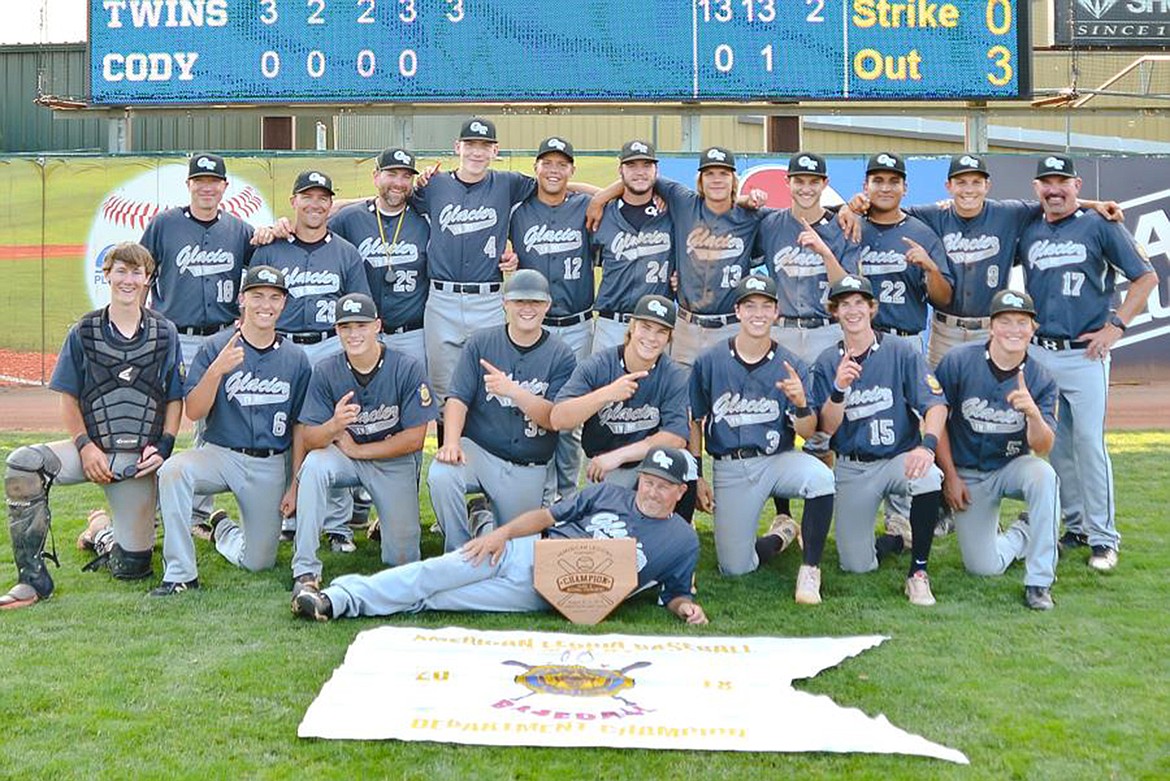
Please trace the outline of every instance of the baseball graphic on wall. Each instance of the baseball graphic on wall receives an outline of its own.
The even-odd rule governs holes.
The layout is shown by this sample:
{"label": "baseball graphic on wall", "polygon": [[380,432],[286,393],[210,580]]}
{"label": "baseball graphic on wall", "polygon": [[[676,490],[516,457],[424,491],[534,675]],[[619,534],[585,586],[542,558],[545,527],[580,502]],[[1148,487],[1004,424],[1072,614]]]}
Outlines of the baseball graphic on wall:
{"label": "baseball graphic on wall", "polygon": [[[147,170],[108,192],[101,200],[92,221],[83,262],[87,289],[91,303],[96,309],[109,303],[109,289],[103,278],[102,265],[106,251],[120,242],[140,240],[147,225],[155,215],[172,207],[182,207],[191,203],[187,184],[188,168],[186,164],[167,164],[155,169]],[[229,183],[221,205],[222,209],[255,226],[272,225],[273,214],[258,188],[242,178],[229,173]]]}

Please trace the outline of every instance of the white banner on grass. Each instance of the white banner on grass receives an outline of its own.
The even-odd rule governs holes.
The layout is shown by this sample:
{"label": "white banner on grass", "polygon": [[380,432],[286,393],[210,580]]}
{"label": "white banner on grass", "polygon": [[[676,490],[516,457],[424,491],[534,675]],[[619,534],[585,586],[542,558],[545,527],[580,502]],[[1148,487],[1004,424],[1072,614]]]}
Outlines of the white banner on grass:
{"label": "white banner on grass", "polygon": [[880,636],[795,639],[744,637],[585,635],[511,631],[477,631],[451,627],[438,630],[386,626],[359,633],[344,660],[309,708],[298,730],[298,736],[334,739],[396,739],[491,745],[631,747],[665,749],[787,752],[812,751],[918,754],[966,764],[963,753],[901,730],[881,716],[873,718],[856,709],[840,707],[828,697],[796,691],[791,681],[810,677],[883,642]]}

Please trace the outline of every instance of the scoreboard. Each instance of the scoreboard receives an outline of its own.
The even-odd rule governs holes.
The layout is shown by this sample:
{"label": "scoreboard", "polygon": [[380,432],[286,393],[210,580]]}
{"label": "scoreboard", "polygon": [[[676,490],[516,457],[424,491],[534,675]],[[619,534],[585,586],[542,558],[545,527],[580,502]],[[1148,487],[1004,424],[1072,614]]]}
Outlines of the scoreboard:
{"label": "scoreboard", "polygon": [[90,101],[98,106],[287,103],[729,101],[1006,99],[1029,97],[1031,53],[1026,0],[468,0],[89,0]]}

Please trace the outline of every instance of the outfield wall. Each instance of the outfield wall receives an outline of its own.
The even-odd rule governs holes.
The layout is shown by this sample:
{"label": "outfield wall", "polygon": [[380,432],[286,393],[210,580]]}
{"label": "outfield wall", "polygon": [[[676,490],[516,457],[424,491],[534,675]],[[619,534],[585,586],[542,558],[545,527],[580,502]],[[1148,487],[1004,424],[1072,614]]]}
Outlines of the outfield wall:
{"label": "outfield wall", "polygon": [[[157,208],[186,204],[185,162],[182,157],[30,156],[0,158],[0,268],[5,271],[0,289],[0,381],[46,382],[65,332],[78,315],[106,301],[100,281],[100,254],[113,242],[138,239],[146,223]],[[1114,352],[1114,378],[1135,380],[1170,379],[1170,158],[1102,158],[1080,160],[1084,197],[1116,199],[1126,207],[1126,224],[1146,249],[1160,276],[1159,288],[1151,295],[1149,312],[1137,320]],[[340,197],[360,197],[371,193],[372,158],[361,156],[280,155],[230,157],[227,203],[244,218],[259,225],[289,214],[288,191],[297,172],[312,165],[332,174]],[[997,156],[990,158],[994,196],[1030,198],[1034,157]],[[786,207],[783,169],[788,158],[740,156],[739,169],[744,185],[769,190],[773,206]],[[931,202],[945,197],[946,158],[921,157],[909,159],[909,202]],[[836,157],[828,162],[834,196],[849,197],[863,182],[864,157]],[[616,175],[614,154],[577,154],[577,179],[603,185]],[[696,166],[692,157],[663,157],[662,174],[691,184]],[[496,167],[529,171],[531,156],[503,157]],[[426,164],[443,158],[423,155]]]}

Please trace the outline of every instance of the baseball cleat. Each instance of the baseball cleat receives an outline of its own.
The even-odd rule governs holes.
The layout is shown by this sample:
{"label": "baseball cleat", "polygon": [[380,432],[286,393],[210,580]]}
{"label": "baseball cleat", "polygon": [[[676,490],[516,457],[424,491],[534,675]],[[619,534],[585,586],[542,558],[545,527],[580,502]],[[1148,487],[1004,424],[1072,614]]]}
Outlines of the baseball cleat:
{"label": "baseball cleat", "polygon": [[41,600],[34,587],[25,583],[16,583],[7,593],[0,597],[0,609],[6,610],[24,608],[35,604]]}
{"label": "baseball cleat", "polygon": [[94,550],[94,541],[96,534],[102,530],[111,526],[112,522],[106,510],[98,508],[90,512],[85,530],[78,536],[76,543],[78,550]]}
{"label": "baseball cleat", "polygon": [[294,578],[292,586],[292,596],[294,599],[305,590],[320,591],[320,581],[319,576],[312,573],[305,573]]}
{"label": "baseball cleat", "polygon": [[353,539],[342,534],[335,533],[327,535],[330,543],[331,550],[336,553],[354,553],[357,549]]}
{"label": "baseball cleat", "polygon": [[1114,549],[1107,546],[1100,545],[1098,546],[1092,546],[1092,554],[1088,560],[1088,565],[1092,568],[1099,571],[1111,571],[1118,565],[1118,552]]}
{"label": "baseball cleat", "polygon": [[1087,534],[1074,532],[1070,530],[1065,532],[1059,539],[1058,544],[1061,549],[1067,550],[1089,546]]}
{"label": "baseball cleat", "polygon": [[802,565],[799,569],[796,581],[795,600],[797,604],[812,605],[821,604],[820,590],[821,574],[820,568],[808,565]]}
{"label": "baseball cleat", "polygon": [[196,590],[200,589],[199,580],[196,578],[186,582],[181,582],[163,581],[160,585],[149,592],[149,596],[160,597],[173,596],[189,590]]}
{"label": "baseball cleat", "polygon": [[799,544],[801,544],[799,525],[788,514],[777,514],[765,535],[766,537],[770,535],[779,537],[781,541],[780,553],[795,541]]}
{"label": "baseball cleat", "polygon": [[1054,606],[1054,602],[1049,587],[1035,586],[1026,586],[1024,596],[1025,603],[1030,609],[1037,610],[1051,610]]}
{"label": "baseball cleat", "polygon": [[937,604],[931,589],[929,576],[925,570],[918,570],[906,579],[904,591],[912,605],[921,606],[931,606]]}
{"label": "baseball cleat", "polygon": [[191,526],[192,535],[197,538],[215,543],[215,535],[219,524],[223,521],[229,519],[226,510],[220,509],[216,509],[205,519]]}
{"label": "baseball cleat", "polygon": [[374,518],[370,523],[367,529],[367,538],[372,541],[381,541],[380,518]]}
{"label": "baseball cleat", "polygon": [[306,589],[293,597],[291,605],[291,611],[296,616],[308,620],[313,620],[321,622],[328,622],[332,617],[332,606],[328,597],[319,591]]}

